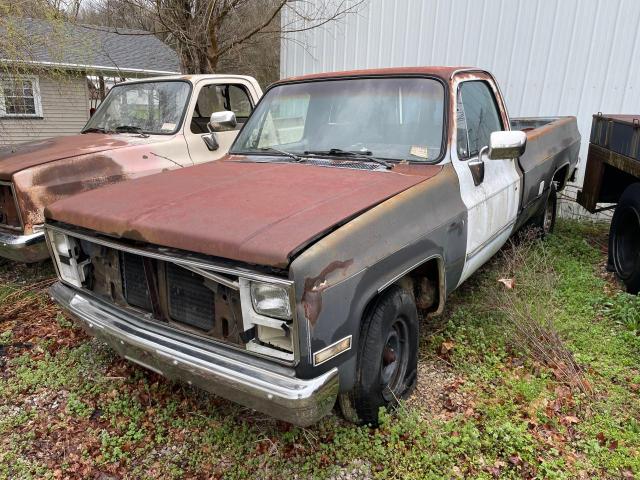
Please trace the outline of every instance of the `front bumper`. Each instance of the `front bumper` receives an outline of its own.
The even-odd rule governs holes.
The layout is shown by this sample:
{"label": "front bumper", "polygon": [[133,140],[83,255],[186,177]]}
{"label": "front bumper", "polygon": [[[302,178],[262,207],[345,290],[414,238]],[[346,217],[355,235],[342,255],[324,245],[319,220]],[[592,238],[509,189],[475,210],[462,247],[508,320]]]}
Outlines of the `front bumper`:
{"label": "front bumper", "polygon": [[295,377],[291,369],[279,366],[265,368],[268,361],[252,358],[248,360],[246,354],[225,348],[155,323],[149,322],[122,309],[58,282],[50,288],[50,294],[88,333],[104,341],[125,358],[172,379],[188,383],[243,405],[296,425],[307,426],[314,423],[331,411],[337,397],[339,386],[338,371],[334,369],[314,379],[304,380]]}
{"label": "front bumper", "polygon": [[49,258],[49,252],[46,244],[44,231],[26,235],[15,233],[11,233],[5,230],[0,230],[0,257],[8,258],[15,261],[27,263],[32,263],[44,260]]}

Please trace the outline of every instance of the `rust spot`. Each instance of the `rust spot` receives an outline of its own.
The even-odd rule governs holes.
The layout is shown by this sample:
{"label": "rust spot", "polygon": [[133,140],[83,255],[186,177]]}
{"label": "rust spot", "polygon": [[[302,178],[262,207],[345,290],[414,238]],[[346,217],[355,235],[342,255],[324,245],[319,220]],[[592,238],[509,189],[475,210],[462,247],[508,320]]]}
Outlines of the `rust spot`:
{"label": "rust spot", "polygon": [[4,180],[10,180],[12,175],[20,171],[48,163],[81,155],[96,153],[107,150],[112,150],[128,146],[131,142],[125,138],[118,138],[108,135],[90,133],[59,137],[18,145],[14,147],[0,149],[0,177]]}
{"label": "rust spot", "polygon": [[35,173],[32,184],[44,187],[45,191],[45,196],[54,199],[78,193],[82,191],[121,181],[125,179],[122,165],[107,156],[99,155],[85,158],[70,165],[65,162],[48,164]]}
{"label": "rust spot", "polygon": [[338,271],[342,271],[342,277],[346,274],[345,270],[353,264],[353,259],[343,261],[334,261],[322,270],[318,276],[305,279],[304,292],[302,298],[302,302],[306,317],[312,326],[314,326],[321,311],[322,307],[322,294],[330,285],[329,279],[332,273]]}

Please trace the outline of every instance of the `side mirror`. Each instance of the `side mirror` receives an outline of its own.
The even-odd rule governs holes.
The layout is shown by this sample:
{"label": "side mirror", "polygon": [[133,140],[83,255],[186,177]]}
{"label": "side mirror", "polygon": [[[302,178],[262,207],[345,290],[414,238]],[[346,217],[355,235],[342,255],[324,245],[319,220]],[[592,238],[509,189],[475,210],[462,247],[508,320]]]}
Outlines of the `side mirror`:
{"label": "side mirror", "polygon": [[211,114],[210,121],[207,127],[213,132],[221,132],[233,130],[237,126],[237,122],[236,117],[234,112],[230,111],[221,111],[219,112],[214,112]]}
{"label": "side mirror", "polygon": [[488,157],[489,159],[494,160],[513,159],[521,156],[525,153],[527,138],[526,133],[521,131],[496,131],[491,133]]}

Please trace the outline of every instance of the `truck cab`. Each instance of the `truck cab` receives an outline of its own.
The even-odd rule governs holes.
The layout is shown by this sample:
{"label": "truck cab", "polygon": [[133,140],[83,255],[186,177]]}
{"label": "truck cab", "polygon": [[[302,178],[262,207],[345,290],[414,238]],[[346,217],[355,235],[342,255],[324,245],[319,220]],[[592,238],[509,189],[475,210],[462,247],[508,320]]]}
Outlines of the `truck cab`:
{"label": "truck cab", "polygon": [[[233,75],[179,75],[129,81],[115,85],[79,134],[0,148],[0,257],[30,263],[47,259],[48,255],[42,230],[44,208],[52,202],[83,191],[160,172],[218,160],[225,155],[240,129],[251,113],[262,94],[259,84],[253,77]],[[225,121],[211,124],[212,114],[225,117]]]}

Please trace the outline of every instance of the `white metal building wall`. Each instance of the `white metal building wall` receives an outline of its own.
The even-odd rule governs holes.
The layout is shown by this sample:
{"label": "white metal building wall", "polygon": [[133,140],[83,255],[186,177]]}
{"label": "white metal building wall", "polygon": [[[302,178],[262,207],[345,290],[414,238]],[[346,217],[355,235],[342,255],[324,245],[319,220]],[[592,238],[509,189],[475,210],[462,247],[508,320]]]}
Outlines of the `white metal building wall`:
{"label": "white metal building wall", "polygon": [[[365,0],[358,13],[339,23],[329,23],[326,27],[296,34],[282,43],[281,76],[285,77],[315,72],[396,66],[439,65],[458,65],[477,66],[492,71],[500,81],[511,116],[539,116],[576,115],[583,138],[582,159],[586,156],[592,114],[599,112],[616,113],[640,113],[640,0]],[[319,3],[327,0],[311,0]]]}

